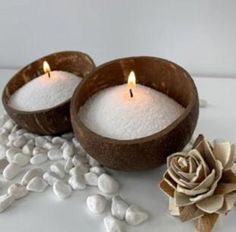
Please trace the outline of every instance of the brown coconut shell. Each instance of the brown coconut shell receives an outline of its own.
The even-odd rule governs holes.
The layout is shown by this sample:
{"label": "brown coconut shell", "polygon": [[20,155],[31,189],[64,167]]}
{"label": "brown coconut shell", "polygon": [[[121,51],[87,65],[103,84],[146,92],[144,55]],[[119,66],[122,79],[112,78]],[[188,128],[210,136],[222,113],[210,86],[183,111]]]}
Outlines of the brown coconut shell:
{"label": "brown coconut shell", "polygon": [[41,58],[37,60],[26,66],[14,75],[11,79],[7,84],[4,89],[2,97],[2,101],[6,111],[13,120],[21,127],[26,129],[31,132],[46,135],[50,135],[61,134],[72,130],[71,126],[69,109],[70,103],[70,99],[54,107],[48,109],[30,112],[22,111],[15,109],[8,104],[10,98],[13,93],[28,82],[44,73],[42,67],[45,60],[50,64],[51,70],[57,70],[66,71],[74,74],[83,78],[83,77],[87,76],[90,72],[94,70],[95,65],[92,59],[88,55],[81,52],[73,51],[64,51],[62,52],[54,53]]}
{"label": "brown coconut shell", "polygon": [[[197,122],[199,111],[199,103],[197,89],[190,75],[183,68],[172,62],[160,58],[152,57],[130,57],[116,60],[106,63],[98,67],[86,78],[82,81],[75,91],[71,101],[71,106],[70,110],[73,129],[76,136],[85,150],[94,158],[105,166],[113,169],[129,171],[149,169],[158,167],[166,161],[167,156],[174,152],[182,150],[185,145],[189,142],[195,128]],[[81,106],[94,94],[99,91],[108,87],[127,83],[128,74],[133,70],[135,72],[138,83],[152,88],[162,92],[172,98],[185,107],[183,114],[170,125],[161,131],[150,136],[138,139],[130,140],[120,140],[104,137],[95,133],[86,127],[80,119],[78,115]]]}

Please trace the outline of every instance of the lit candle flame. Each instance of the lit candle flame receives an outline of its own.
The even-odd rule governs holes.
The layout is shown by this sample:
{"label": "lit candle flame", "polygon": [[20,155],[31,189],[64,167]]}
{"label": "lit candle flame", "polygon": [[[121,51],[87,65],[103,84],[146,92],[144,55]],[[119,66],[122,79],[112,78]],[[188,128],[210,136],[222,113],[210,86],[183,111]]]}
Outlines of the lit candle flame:
{"label": "lit candle flame", "polygon": [[133,96],[133,90],[132,90],[136,85],[136,79],[134,71],[131,71],[128,77],[128,85],[131,99]]}
{"label": "lit candle flame", "polygon": [[43,68],[44,72],[48,74],[48,77],[50,77],[50,74],[51,70],[49,65],[47,61],[44,61],[43,64]]}

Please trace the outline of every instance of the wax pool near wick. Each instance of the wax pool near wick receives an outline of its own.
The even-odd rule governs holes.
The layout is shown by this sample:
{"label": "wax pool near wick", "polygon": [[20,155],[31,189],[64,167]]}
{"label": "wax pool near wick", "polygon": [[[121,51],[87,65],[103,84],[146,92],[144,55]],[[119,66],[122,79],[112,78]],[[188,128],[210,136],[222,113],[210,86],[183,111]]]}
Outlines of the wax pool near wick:
{"label": "wax pool near wick", "polygon": [[132,97],[131,94],[132,88],[128,87],[127,84],[117,86],[108,88],[97,93],[87,100],[80,110],[78,115],[83,123],[91,130],[100,135],[111,138],[121,140],[127,140],[145,137],[158,132],[165,128],[178,118],[183,113],[184,108],[174,100],[170,98],[166,95],[151,88],[138,84],[133,88]]}
{"label": "wax pool near wick", "polygon": [[9,105],[14,108],[19,110],[26,111],[33,111],[47,109],[53,107],[62,103],[71,98],[74,91],[77,86],[82,79],[79,77],[71,73],[62,71],[47,71],[46,73],[32,80],[24,85],[14,93],[11,97],[9,101]]}

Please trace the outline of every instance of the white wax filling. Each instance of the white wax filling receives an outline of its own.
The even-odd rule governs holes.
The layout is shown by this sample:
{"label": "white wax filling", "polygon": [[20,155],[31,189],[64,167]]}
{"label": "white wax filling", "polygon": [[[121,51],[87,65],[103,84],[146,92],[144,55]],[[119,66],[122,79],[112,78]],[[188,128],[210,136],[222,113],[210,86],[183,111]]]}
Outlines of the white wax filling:
{"label": "white wax filling", "polygon": [[97,93],[87,100],[81,108],[79,112],[79,116],[82,122],[91,130],[100,135],[120,140],[126,140],[145,137],[151,135],[164,129],[179,117],[183,113],[184,109],[180,104],[166,95],[151,88],[138,84],[133,90],[133,98],[131,98],[127,84],[117,86],[108,88]]}
{"label": "white wax filling", "polygon": [[40,76],[27,83],[15,92],[11,97],[9,101],[9,105],[14,108],[19,110],[26,111],[34,111],[46,109],[56,106],[71,98],[75,89],[78,85],[81,80],[81,78],[71,73],[62,71],[52,71],[49,78],[47,74]]}

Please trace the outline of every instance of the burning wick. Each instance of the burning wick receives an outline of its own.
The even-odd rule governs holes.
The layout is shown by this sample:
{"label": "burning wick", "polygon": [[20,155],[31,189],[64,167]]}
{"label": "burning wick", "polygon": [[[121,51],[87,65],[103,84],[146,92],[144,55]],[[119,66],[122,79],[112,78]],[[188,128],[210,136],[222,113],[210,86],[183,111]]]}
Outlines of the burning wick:
{"label": "burning wick", "polygon": [[136,85],[136,79],[134,71],[131,71],[128,77],[128,84],[130,96],[132,99],[134,96],[132,88],[134,88]]}
{"label": "burning wick", "polygon": [[50,78],[50,74],[51,70],[49,65],[47,61],[44,61],[43,63],[43,67],[44,73],[47,73],[49,78]]}

